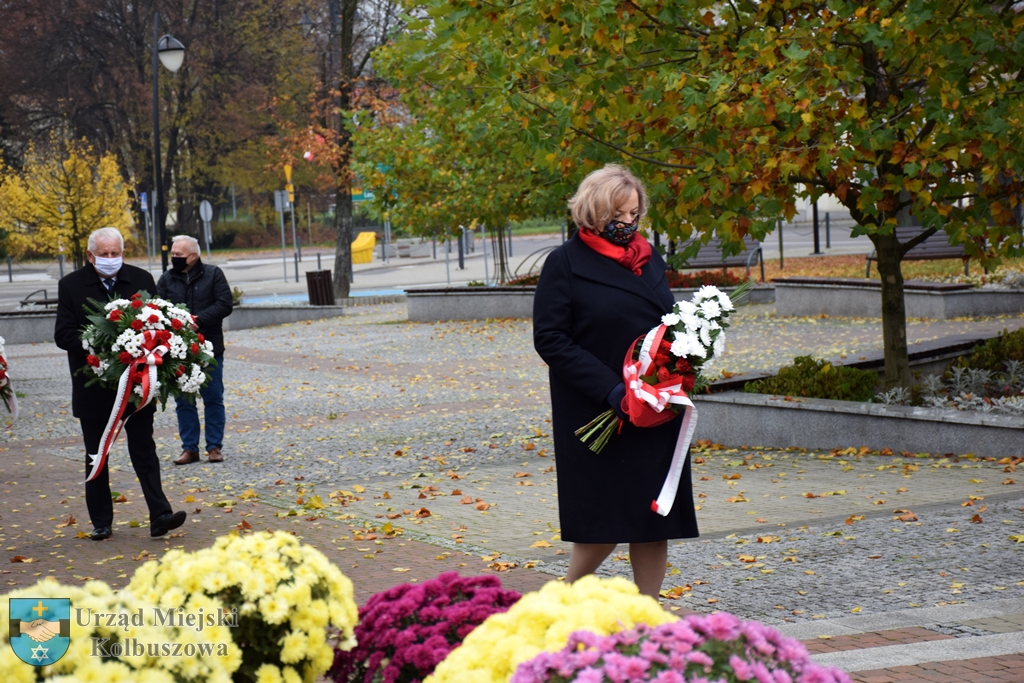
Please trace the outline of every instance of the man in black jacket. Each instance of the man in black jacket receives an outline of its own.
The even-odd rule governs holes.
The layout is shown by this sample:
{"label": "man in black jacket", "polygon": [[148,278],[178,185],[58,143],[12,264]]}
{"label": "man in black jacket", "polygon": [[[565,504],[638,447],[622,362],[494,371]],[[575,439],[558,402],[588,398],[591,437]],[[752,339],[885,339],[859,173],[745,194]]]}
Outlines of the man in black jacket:
{"label": "man in black jacket", "polygon": [[[202,263],[200,257],[198,240],[189,236],[180,235],[173,238],[171,251],[172,269],[162,274],[157,287],[159,296],[176,304],[184,304],[196,318],[192,326],[201,336],[212,343],[216,364],[209,367],[210,377],[208,383],[200,389],[205,415],[206,444],[209,462],[222,462],[223,437],[226,420],[223,398],[224,341],[222,323],[233,310],[231,290],[223,272],[216,266]],[[200,426],[197,408],[193,400],[178,396],[176,409],[183,452],[173,463],[179,466],[199,461]]]}
{"label": "man in black jacket", "polygon": [[[87,375],[76,372],[87,365],[87,354],[80,339],[81,329],[89,323],[83,307],[90,298],[103,301],[115,298],[128,298],[140,291],[155,292],[155,282],[146,270],[122,263],[123,239],[117,228],[102,228],[89,235],[86,254],[88,264],[63,278],[58,282],[58,304],[54,336],[57,346],[67,352],[72,378],[72,412],[80,421],[86,449],[86,474],[90,471],[89,455],[99,452],[99,443],[115,402],[115,391],[95,385],[86,388]],[[132,415],[125,425],[129,454],[149,510],[151,536],[156,537],[182,525],[187,515],[182,511],[174,513],[162,490],[159,465],[153,434],[154,403]],[[111,537],[113,512],[107,464],[98,476],[85,484],[87,508],[94,528],[91,537],[94,541]]]}

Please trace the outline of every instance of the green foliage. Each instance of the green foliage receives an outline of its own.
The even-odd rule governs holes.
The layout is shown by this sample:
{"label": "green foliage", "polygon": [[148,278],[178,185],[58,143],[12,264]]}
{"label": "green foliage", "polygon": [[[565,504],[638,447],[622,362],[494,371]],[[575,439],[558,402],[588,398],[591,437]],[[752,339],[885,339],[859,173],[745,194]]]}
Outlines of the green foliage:
{"label": "green foliage", "polygon": [[816,360],[810,356],[795,357],[793,365],[781,368],[776,376],[750,382],[744,386],[744,392],[865,402],[873,398],[879,379],[877,372],[842,366],[837,367],[824,360]]}
{"label": "green foliage", "polygon": [[974,348],[970,355],[958,358],[951,364],[951,368],[970,368],[995,372],[1003,370],[1006,361],[1013,361],[1024,362],[1024,328],[1010,332],[1004,330],[998,337],[990,339]]}

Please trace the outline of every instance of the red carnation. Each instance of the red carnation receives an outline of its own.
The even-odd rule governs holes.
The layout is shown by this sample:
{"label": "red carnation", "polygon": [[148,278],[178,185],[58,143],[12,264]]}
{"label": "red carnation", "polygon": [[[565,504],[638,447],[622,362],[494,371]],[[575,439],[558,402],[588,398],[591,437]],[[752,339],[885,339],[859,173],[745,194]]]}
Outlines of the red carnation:
{"label": "red carnation", "polygon": [[198,345],[197,344],[193,342],[190,347],[191,353],[194,354],[198,354],[200,350]]}
{"label": "red carnation", "polygon": [[657,377],[659,383],[665,382],[676,377],[665,367],[659,367],[657,371]]}
{"label": "red carnation", "polygon": [[204,343],[205,342],[205,338],[203,334],[202,333],[198,333],[197,337],[200,344]]}
{"label": "red carnation", "polygon": [[155,310],[159,310],[159,306],[153,303],[148,303],[147,306]]}
{"label": "red carnation", "polygon": [[171,320],[171,325],[174,330],[181,330],[184,324],[178,319],[175,318]]}
{"label": "red carnation", "polygon": [[144,323],[140,320],[137,319],[132,321],[130,325],[132,329],[137,331],[143,329]]}
{"label": "red carnation", "polygon": [[163,342],[169,341],[171,337],[171,333],[166,330],[160,330],[156,332],[157,339]]}
{"label": "red carnation", "polygon": [[669,353],[671,348],[671,342],[664,338],[660,341],[658,352]]}
{"label": "red carnation", "polygon": [[684,374],[681,379],[682,388],[685,392],[689,393],[693,390],[695,382],[695,376],[692,374]]}
{"label": "red carnation", "polygon": [[137,292],[135,294],[131,295],[130,299],[134,299],[133,300],[137,299],[141,299],[141,294]]}
{"label": "red carnation", "polygon": [[656,366],[661,367],[669,366],[671,362],[671,356],[664,352],[659,352],[654,356],[654,361]]}
{"label": "red carnation", "polygon": [[148,317],[147,321],[150,323],[155,323],[159,322],[159,318],[160,317],[155,314],[153,314]]}
{"label": "red carnation", "polygon": [[692,368],[686,359],[681,358],[676,361],[676,370],[681,373],[687,374],[692,372]]}
{"label": "red carnation", "polygon": [[130,353],[126,351],[121,351],[118,357],[119,361],[123,364],[129,364],[133,361],[133,357]]}
{"label": "red carnation", "polygon": [[133,308],[138,309],[142,308],[144,304],[143,304],[141,300],[137,299],[133,299],[130,304]]}
{"label": "red carnation", "polygon": [[86,360],[88,364],[93,367],[99,367],[101,362],[99,357],[91,354],[88,355]]}
{"label": "red carnation", "polygon": [[132,379],[133,383],[137,384],[141,384],[143,382],[143,378],[146,373],[146,370],[139,370],[133,373]]}
{"label": "red carnation", "polygon": [[183,365],[179,365],[177,369],[175,371],[175,375],[180,377],[181,376],[185,374],[186,370],[185,366]]}
{"label": "red carnation", "polygon": [[114,309],[107,315],[108,319],[115,322],[119,321],[122,317],[122,311],[118,309]]}

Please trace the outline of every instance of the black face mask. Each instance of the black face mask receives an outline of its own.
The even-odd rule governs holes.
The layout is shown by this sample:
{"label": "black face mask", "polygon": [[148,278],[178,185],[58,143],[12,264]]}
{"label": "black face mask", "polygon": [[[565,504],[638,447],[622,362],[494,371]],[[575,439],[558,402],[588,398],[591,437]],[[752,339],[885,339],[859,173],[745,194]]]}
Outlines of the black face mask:
{"label": "black face mask", "polygon": [[187,257],[171,257],[172,266],[172,270],[176,272],[184,272],[187,266]]}

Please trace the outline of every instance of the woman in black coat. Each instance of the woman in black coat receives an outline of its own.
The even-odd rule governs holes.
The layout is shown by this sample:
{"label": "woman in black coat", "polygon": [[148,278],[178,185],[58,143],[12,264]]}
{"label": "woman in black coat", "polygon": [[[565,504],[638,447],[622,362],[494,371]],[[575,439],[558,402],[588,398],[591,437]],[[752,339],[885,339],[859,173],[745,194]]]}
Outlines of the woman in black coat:
{"label": "woman in black coat", "polygon": [[698,533],[693,503],[690,464],[687,458],[674,504],[666,517],[650,509],[668,472],[681,423],[679,417],[654,428],[638,428],[626,421],[600,453],[594,453],[573,433],[610,407],[618,409],[626,390],[622,382],[622,363],[631,343],[661,322],[661,317],[672,309],[674,300],[665,276],[665,262],[635,230],[646,209],[646,195],[642,184],[623,167],[610,165],[587,176],[569,204],[579,231],[547,257],[536,291],[534,307],[534,345],[549,370],[562,539],[574,543],[566,580],[573,581],[596,570],[618,543],[628,543],[635,581],[641,592],[657,598],[665,572],[668,539],[697,537]]}

